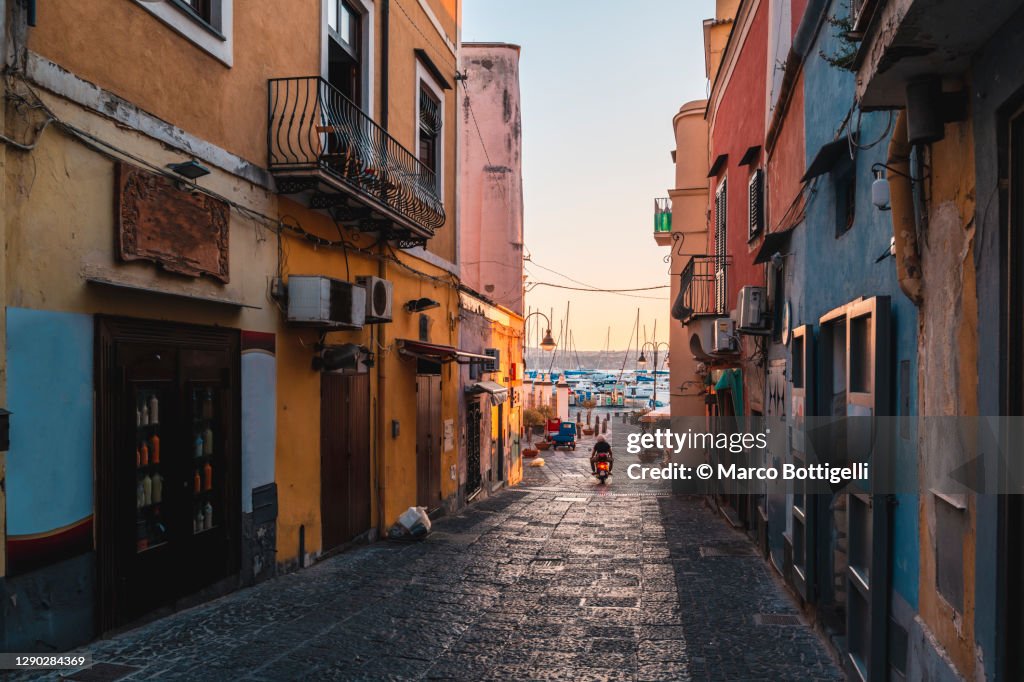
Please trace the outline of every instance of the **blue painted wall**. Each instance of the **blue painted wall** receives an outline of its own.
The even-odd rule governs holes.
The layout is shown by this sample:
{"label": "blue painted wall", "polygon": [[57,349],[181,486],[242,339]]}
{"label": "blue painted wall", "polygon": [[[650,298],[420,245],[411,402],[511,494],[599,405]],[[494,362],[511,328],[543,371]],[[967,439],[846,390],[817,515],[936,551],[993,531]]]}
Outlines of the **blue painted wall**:
{"label": "blue painted wall", "polygon": [[[871,149],[858,149],[852,162],[856,180],[856,209],[854,225],[844,234],[836,238],[837,206],[834,175],[828,172],[817,179],[814,192],[809,199],[804,222],[793,233],[791,250],[795,254],[787,265],[793,274],[787,284],[792,303],[793,325],[810,324],[816,326],[821,315],[856,298],[889,295],[892,301],[893,352],[893,410],[896,414],[902,401],[898,383],[900,361],[910,361],[909,401],[911,416],[917,412],[917,310],[898,287],[894,258],[874,261],[889,248],[892,229],[890,213],[877,210],[871,203],[872,163],[885,162],[894,114],[882,112],[860,115],[853,109],[855,86],[853,73],[830,66],[819,54],[835,54],[843,49],[830,26],[824,24],[804,66],[806,151],[808,165],[823,145],[834,140],[849,115],[847,125],[858,131],[861,146],[877,142]],[[916,610],[918,602],[918,504],[916,495],[900,496],[894,512],[893,537],[893,589]],[[916,442],[912,436],[898,441],[896,477],[899,484],[910,487],[917,478]],[[843,15],[848,9],[838,0],[828,8],[829,15]]]}
{"label": "blue painted wall", "polygon": [[93,513],[93,317],[89,315],[14,308],[7,308],[8,401],[11,412],[11,446],[7,458],[7,536],[31,535],[50,532],[90,517]]}

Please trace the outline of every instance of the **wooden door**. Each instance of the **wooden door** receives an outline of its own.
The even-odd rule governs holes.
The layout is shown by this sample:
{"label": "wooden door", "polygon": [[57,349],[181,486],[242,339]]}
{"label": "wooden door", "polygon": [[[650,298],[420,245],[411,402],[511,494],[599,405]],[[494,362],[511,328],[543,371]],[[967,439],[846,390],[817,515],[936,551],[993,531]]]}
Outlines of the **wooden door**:
{"label": "wooden door", "polygon": [[323,548],[327,550],[347,542],[369,529],[371,489],[369,439],[369,374],[345,375],[325,372],[321,378],[321,515]]}
{"label": "wooden door", "polygon": [[481,426],[482,414],[478,399],[472,399],[467,410],[466,422],[467,434],[467,468],[466,491],[467,497],[480,489],[482,477],[481,472]]}
{"label": "wooden door", "polygon": [[[804,325],[793,330],[791,345],[792,359],[792,441],[791,462],[798,467],[806,466],[808,446],[806,433],[807,417],[814,416],[814,389],[816,376],[815,369],[813,326]],[[805,601],[815,602],[816,520],[814,499],[809,492],[809,483],[799,480],[794,482],[791,509],[793,580],[795,587]]]}
{"label": "wooden door", "polygon": [[505,433],[504,404],[499,404],[497,408],[497,479],[500,481],[505,479]]}
{"label": "wooden door", "polygon": [[[872,461],[872,481],[848,497],[847,630],[849,647],[847,668],[852,680],[857,676],[871,681],[888,679],[887,646],[888,642],[889,550],[889,534],[891,511],[888,495],[875,490],[875,481],[886,481],[892,478],[878,473],[891,462],[887,456],[883,461]],[[855,456],[870,447],[869,438],[878,431],[866,423],[868,418],[890,415],[890,300],[886,295],[852,303],[846,315],[847,339],[846,373],[847,379],[847,416],[852,422],[847,430],[847,447]]]}
{"label": "wooden door", "polygon": [[417,375],[417,505],[432,509],[437,508],[440,504],[440,488],[441,426],[440,412],[441,404],[441,377],[437,375]]}

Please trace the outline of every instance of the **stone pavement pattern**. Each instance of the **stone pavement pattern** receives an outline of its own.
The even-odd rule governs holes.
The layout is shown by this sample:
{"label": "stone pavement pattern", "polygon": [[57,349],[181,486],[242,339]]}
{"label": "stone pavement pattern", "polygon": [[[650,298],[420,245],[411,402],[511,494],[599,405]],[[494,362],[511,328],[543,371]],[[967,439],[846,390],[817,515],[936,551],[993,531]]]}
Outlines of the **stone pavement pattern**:
{"label": "stone pavement pattern", "polygon": [[[669,496],[663,485],[627,481],[625,447],[616,439],[616,473],[609,486],[598,486],[588,472],[589,442],[572,452],[545,453],[546,467],[527,469],[523,485],[475,504],[461,514],[438,521],[429,539],[415,544],[378,543],[339,555],[313,566],[89,646],[95,660],[137,667],[128,680],[390,680],[419,679],[492,680],[838,680],[843,678],[818,637],[806,625],[758,625],[755,614],[797,614],[794,604],[746,539],[704,508],[698,499]],[[714,557],[714,547],[735,551]]]}

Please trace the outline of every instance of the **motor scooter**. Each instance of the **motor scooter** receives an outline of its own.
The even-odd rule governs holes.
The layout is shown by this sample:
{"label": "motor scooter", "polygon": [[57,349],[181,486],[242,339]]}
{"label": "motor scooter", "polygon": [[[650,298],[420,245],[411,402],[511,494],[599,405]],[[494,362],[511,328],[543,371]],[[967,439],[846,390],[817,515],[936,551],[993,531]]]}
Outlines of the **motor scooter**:
{"label": "motor scooter", "polygon": [[610,475],[610,463],[606,460],[600,460],[596,462],[596,475],[599,480],[599,484],[603,485],[606,484],[606,480]]}

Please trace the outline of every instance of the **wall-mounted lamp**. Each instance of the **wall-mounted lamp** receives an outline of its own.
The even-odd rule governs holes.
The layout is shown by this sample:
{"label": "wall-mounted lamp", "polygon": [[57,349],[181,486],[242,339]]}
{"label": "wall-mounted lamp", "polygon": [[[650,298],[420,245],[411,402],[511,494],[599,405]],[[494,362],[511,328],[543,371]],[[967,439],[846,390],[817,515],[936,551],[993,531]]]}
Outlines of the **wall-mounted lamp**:
{"label": "wall-mounted lamp", "polygon": [[441,304],[437,301],[426,297],[423,297],[418,299],[414,299],[407,302],[404,307],[408,312],[413,313],[421,312],[435,308],[440,307]]}
{"label": "wall-mounted lamp", "polygon": [[890,192],[889,183],[885,174],[885,167],[877,163],[872,169],[874,179],[871,188],[872,203],[878,210],[885,211],[891,210],[890,201]]}
{"label": "wall-mounted lamp", "polygon": [[208,175],[211,171],[207,168],[194,160],[184,162],[168,164],[167,168],[191,181],[194,181],[199,178]]}

